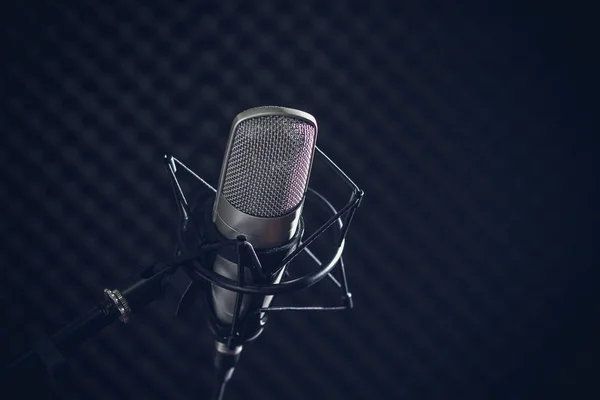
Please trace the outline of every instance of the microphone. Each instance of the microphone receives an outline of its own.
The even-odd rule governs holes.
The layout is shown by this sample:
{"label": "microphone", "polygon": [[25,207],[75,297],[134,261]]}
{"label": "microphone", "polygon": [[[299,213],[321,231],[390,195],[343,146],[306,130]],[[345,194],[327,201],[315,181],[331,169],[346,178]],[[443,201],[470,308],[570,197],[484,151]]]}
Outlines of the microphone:
{"label": "microphone", "polygon": [[[176,306],[176,316],[192,306],[201,290],[206,293],[208,322],[215,338],[215,364],[219,385],[215,386],[212,399],[221,399],[226,383],[231,378],[244,344],[260,336],[270,311],[335,311],[352,309],[353,304],[347,281],[342,255],[347,232],[364,193],[316,144],[318,128],[315,118],[306,112],[284,107],[258,107],[244,111],[236,116],[231,126],[217,190],[179,160],[167,153],[164,158],[181,218],[174,260],[150,264],[124,282],[121,289],[104,290],[105,298],[92,309],[50,336],[43,335],[31,348],[8,365],[4,375],[10,380],[24,371],[41,371],[52,383],[59,374],[66,355],[78,345],[117,319],[126,324],[131,314],[164,295]],[[342,304],[337,306],[269,306],[274,295],[307,288],[321,281],[328,276],[342,291]],[[348,202],[338,210],[322,195],[308,187],[314,156],[319,155],[331,169],[352,191]],[[322,205],[330,215],[329,219],[303,239],[304,223],[302,212],[305,201],[313,201]],[[335,250],[328,262],[321,262],[308,248],[321,234],[331,227],[335,227]],[[176,174],[179,165],[210,190],[197,196],[193,206],[189,205]],[[288,264],[303,251],[311,258],[320,269],[292,279],[282,279]],[[339,265],[340,274],[337,279],[330,273]],[[193,212],[197,205],[202,210],[200,215]]]}
{"label": "microphone", "polygon": [[[223,163],[213,210],[213,222],[220,233],[228,239],[233,239],[243,234],[257,250],[275,248],[287,243],[294,238],[298,228],[305,194],[307,189],[317,136],[317,124],[313,116],[302,111],[281,107],[257,107],[245,111],[237,115],[233,122]],[[217,317],[221,322],[231,324],[233,315],[236,293],[213,284],[212,293]],[[237,280],[237,263],[220,254],[215,260],[214,271],[233,280]],[[277,276],[274,283],[280,279],[283,272],[283,268]],[[245,311],[246,303],[241,308]]]}
{"label": "microphone", "polygon": [[[280,268],[280,261],[298,245],[303,231],[302,210],[308,185],[317,139],[317,123],[313,116],[305,112],[291,108],[267,106],[254,108],[242,112],[236,116],[232,124],[220,175],[218,187],[212,211],[212,222],[220,235],[227,239],[235,239],[243,235],[254,248],[263,268],[261,272],[244,265],[243,283],[275,284],[280,282],[286,267]],[[220,368],[223,360],[220,355],[231,356],[237,361],[243,343],[252,340],[259,335],[266,320],[266,314],[256,312],[260,307],[268,307],[274,296],[243,295],[239,315],[242,321],[240,331],[236,332],[241,339],[228,348],[224,339],[229,333],[236,309],[237,293],[213,284],[209,301],[213,312],[212,327],[217,336],[216,342],[217,356],[216,364]],[[237,253],[225,250],[217,253],[213,266],[214,272],[232,280],[239,280]]]}

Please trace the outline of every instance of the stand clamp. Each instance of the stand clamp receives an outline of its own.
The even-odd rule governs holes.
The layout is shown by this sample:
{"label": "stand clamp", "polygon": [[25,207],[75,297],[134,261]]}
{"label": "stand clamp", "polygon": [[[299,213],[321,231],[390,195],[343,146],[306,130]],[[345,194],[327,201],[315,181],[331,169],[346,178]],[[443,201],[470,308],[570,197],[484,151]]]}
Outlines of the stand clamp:
{"label": "stand clamp", "polygon": [[114,290],[104,289],[104,291],[106,298],[112,301],[115,305],[120,314],[119,318],[121,322],[126,323],[128,322],[131,313],[131,309],[125,297],[121,294],[119,290],[115,289]]}

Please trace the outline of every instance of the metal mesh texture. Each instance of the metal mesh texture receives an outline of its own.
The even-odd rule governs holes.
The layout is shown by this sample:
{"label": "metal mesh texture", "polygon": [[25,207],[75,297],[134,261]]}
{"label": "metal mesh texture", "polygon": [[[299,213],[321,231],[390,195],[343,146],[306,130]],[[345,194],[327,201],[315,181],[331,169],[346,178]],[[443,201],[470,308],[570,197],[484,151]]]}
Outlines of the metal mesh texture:
{"label": "metal mesh texture", "polygon": [[238,210],[257,217],[278,217],[290,212],[300,204],[306,191],[316,136],[316,127],[307,121],[297,118],[281,115],[266,115],[247,119],[240,122],[232,134],[234,135],[222,187],[223,196]]}

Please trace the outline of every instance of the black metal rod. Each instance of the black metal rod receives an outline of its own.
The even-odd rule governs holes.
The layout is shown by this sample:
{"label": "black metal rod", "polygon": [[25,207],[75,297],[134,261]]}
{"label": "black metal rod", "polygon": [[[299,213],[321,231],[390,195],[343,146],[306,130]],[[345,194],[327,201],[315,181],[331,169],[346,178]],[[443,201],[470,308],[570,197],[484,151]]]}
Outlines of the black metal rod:
{"label": "black metal rod", "polygon": [[[236,293],[236,298],[232,320],[229,334],[228,339],[226,344],[228,349],[232,349],[234,347],[232,345],[235,338],[235,335],[238,323],[241,316],[241,310],[244,294],[242,293]],[[243,286],[244,282],[244,268],[242,262],[242,252],[244,248],[246,241],[245,237],[239,237],[237,246],[236,250],[237,252],[237,265],[238,285]]]}
{"label": "black metal rod", "polygon": [[[321,267],[322,263],[320,259],[307,247],[306,249],[305,247],[305,252],[310,256],[317,265],[317,266]],[[343,287],[342,286],[339,281],[335,278],[331,272],[330,271],[327,275],[335,285],[339,288]]]}
{"label": "black metal rod", "polygon": [[63,355],[67,355],[76,347],[92,336],[100,331],[113,322],[118,319],[119,315],[118,311],[110,306],[112,304],[106,301],[89,310],[88,312],[59,331],[52,336],[52,340]]}
{"label": "black metal rod", "polygon": [[352,204],[355,206],[350,209],[342,228],[340,233],[342,240],[345,239],[346,236],[352,221],[355,213],[357,209],[360,205],[364,192],[360,190],[355,190],[352,195]]}
{"label": "black metal rod", "polygon": [[174,161],[179,165],[181,166],[193,176],[203,183],[206,186],[214,192],[216,193],[216,189],[208,183],[187,166],[176,158],[171,156]]}
{"label": "black metal rod", "polygon": [[[202,241],[202,236],[199,228],[196,224],[180,184],[177,178],[175,170],[173,161],[176,160],[171,156],[165,154],[166,163],[169,174],[170,179],[175,192],[176,198],[182,210],[183,216],[184,214],[185,221],[190,221],[197,239],[200,244]],[[200,180],[210,187],[208,184],[198,177]],[[183,166],[188,170],[187,167]]]}
{"label": "black metal rod", "polygon": [[326,230],[333,225],[336,221],[356,204],[348,203],[338,212],[330,218],[327,222],[314,232],[304,241],[291,253],[283,260],[281,264],[284,265],[288,263],[294,259],[301,251],[315,240],[319,236]]}
{"label": "black metal rod", "polygon": [[175,170],[174,159],[170,154],[165,154],[164,157],[165,164],[169,173],[171,183],[175,198],[178,204],[178,209],[182,216],[183,221],[187,221],[189,219],[189,215],[187,213],[183,204],[188,204],[182,189],[175,175]]}
{"label": "black metal rod", "polygon": [[[86,340],[96,335],[106,327],[119,318],[120,314],[114,303],[108,300],[104,300],[64,327],[51,336],[50,340],[63,357],[68,356],[75,348]],[[127,300],[132,310],[137,310],[145,306],[164,294],[164,279],[174,267],[161,267],[157,265],[145,269],[138,275],[130,280],[134,282],[120,292]],[[33,368],[44,368],[43,363],[36,351],[31,349],[8,366],[9,373],[15,373],[20,370],[29,370]],[[159,270],[147,277],[144,275],[155,271],[158,266]]]}
{"label": "black metal rod", "polygon": [[347,174],[343,172],[339,166],[332,161],[319,147],[316,147],[317,152],[326,160],[328,164],[342,179],[346,181],[346,182],[352,189],[356,191],[360,191],[360,190],[356,184],[351,180]]}
{"label": "black metal rod", "polygon": [[349,309],[345,306],[335,306],[331,307],[315,306],[297,307],[299,306],[283,306],[279,307],[273,307],[261,308],[256,311],[259,312],[283,311],[342,311]]}
{"label": "black metal rod", "polygon": [[[76,346],[84,341],[88,338],[113,322],[118,318],[118,312],[109,312],[110,305],[108,302],[104,302],[89,310],[79,318],[73,321],[50,337],[51,341],[63,357],[69,354]],[[45,369],[45,365],[34,349],[31,349],[7,366],[6,374],[8,375],[8,379],[22,371],[32,372],[34,371],[39,372]]]}
{"label": "black metal rod", "polygon": [[263,278],[267,277],[267,274],[262,266],[262,264],[259,259],[254,248],[250,242],[246,240],[243,244],[245,250],[251,259],[251,261],[253,265],[257,270],[259,274]]}

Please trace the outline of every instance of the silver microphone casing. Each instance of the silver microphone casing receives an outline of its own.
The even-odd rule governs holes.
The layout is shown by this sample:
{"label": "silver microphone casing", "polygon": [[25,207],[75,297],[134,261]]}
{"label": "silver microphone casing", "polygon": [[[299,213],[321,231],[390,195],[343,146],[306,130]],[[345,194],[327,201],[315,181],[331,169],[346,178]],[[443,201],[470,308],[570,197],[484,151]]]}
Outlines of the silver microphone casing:
{"label": "silver microphone casing", "polygon": [[[256,249],[265,249],[280,246],[290,241],[298,229],[316,145],[317,125],[315,118],[306,112],[289,108],[268,106],[249,109],[237,115],[232,124],[221,171],[218,188],[213,210],[213,222],[218,231],[227,238],[232,240],[243,234]],[[236,293],[213,284],[212,290],[215,313],[220,321],[227,324],[232,322]],[[233,280],[237,279],[237,263],[218,254],[213,268],[216,273]],[[252,272],[246,269],[244,275],[246,284],[252,283]],[[278,283],[283,275],[283,270],[269,283]],[[246,295],[241,309],[243,315],[249,302]],[[262,305],[267,307],[273,297],[268,295]]]}

